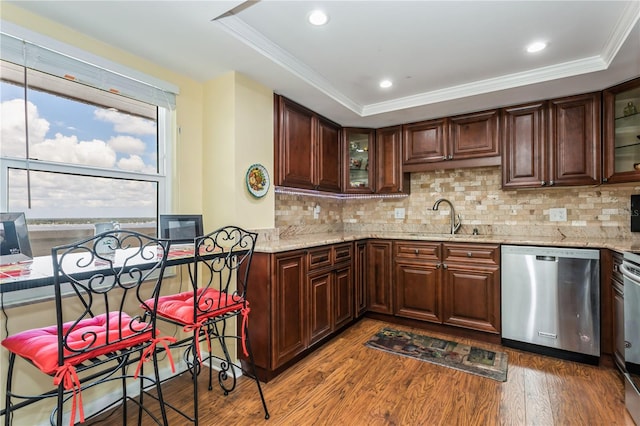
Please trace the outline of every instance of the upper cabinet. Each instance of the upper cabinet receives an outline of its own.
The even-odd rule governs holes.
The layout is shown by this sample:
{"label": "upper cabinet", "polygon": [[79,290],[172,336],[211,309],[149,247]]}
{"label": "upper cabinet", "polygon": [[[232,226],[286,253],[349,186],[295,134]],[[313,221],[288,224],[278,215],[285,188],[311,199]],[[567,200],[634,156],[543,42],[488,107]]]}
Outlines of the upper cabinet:
{"label": "upper cabinet", "polygon": [[374,146],[375,130],[371,129],[345,128],[343,131],[344,144],[343,151],[347,153],[346,170],[342,173],[346,180],[343,186],[344,192],[351,193],[370,193],[374,192],[374,173],[375,169],[374,154]]}
{"label": "upper cabinet", "polygon": [[381,129],[343,128],[344,146],[343,151],[347,156],[343,173],[345,181],[343,185],[344,193],[408,193],[410,185],[408,174],[404,173],[401,160],[402,144],[401,140],[402,136],[401,125]]}
{"label": "upper cabinet", "polygon": [[401,160],[402,156],[402,130],[401,126],[393,126],[376,130],[375,139],[375,163],[376,167],[375,180],[375,191],[378,193],[408,193],[410,188],[410,179],[408,174],[404,173]]}
{"label": "upper cabinet", "polygon": [[403,163],[404,171],[411,172],[460,167],[472,167],[494,165],[499,165],[501,161],[499,137],[499,110],[488,111],[403,125],[403,144],[404,148]]}
{"label": "upper cabinet", "polygon": [[600,93],[592,93],[507,108],[502,110],[503,188],[518,188],[599,184],[601,179],[600,170],[601,159],[600,118]]}
{"label": "upper cabinet", "polygon": [[603,182],[613,183],[640,181],[640,77],[630,81],[603,91],[603,116],[604,136],[603,153],[604,157],[603,166]]}
{"label": "upper cabinet", "polygon": [[340,126],[318,115],[304,107],[290,100],[280,96],[275,96],[275,169],[276,185],[340,192],[341,188],[341,173],[342,155],[340,140],[341,131]]}

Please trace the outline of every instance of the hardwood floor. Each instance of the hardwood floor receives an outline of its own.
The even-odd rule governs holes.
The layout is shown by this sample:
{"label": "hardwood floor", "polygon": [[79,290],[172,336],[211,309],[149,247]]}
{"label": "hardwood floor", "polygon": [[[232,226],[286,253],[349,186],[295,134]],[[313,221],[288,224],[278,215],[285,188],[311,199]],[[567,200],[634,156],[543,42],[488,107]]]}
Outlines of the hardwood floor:
{"label": "hardwood floor", "polygon": [[[451,339],[476,346],[507,352],[509,359],[508,380],[500,382],[409,358],[395,355],[365,347],[364,342],[387,323],[365,318],[282,374],[263,386],[271,418],[265,421],[255,383],[242,377],[238,390],[225,397],[215,385],[213,391],[206,391],[205,377],[201,377],[200,399],[201,425],[511,425],[634,425],[624,406],[624,392],[622,378],[614,368],[596,367],[537,355],[500,346],[458,338]],[[185,375],[168,382],[163,388],[171,401],[190,405],[191,393],[189,377]],[[171,424],[184,425],[184,420],[170,412]],[[447,338],[451,336],[414,329],[418,333]],[[407,327],[392,325],[400,329],[413,330]]]}

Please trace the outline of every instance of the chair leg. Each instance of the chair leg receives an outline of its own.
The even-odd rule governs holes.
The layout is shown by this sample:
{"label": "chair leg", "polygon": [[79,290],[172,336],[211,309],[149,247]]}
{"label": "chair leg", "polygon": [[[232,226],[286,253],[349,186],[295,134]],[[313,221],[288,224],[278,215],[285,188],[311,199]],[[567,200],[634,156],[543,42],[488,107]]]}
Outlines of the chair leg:
{"label": "chair leg", "polygon": [[198,400],[198,374],[201,368],[201,362],[198,356],[199,335],[200,333],[199,330],[194,332],[194,336],[192,342],[193,346],[192,347],[194,361],[193,362],[193,372],[192,370],[193,387],[194,407],[193,418],[194,426],[198,426],[199,415]]}
{"label": "chair leg", "polygon": [[[160,377],[158,363],[157,353],[154,352],[153,357],[153,362],[155,378],[158,399],[160,406],[163,425],[167,426],[168,422],[166,410],[163,397]],[[141,392],[142,395],[142,389]]]}
{"label": "chair leg", "polygon": [[126,379],[126,363],[122,365],[121,370],[122,380],[121,378],[122,394],[122,398],[121,396],[122,404],[122,413],[123,424],[126,424],[127,414],[127,400]]}
{"label": "chair leg", "polygon": [[[138,378],[139,386],[139,391],[138,395],[139,400],[138,409],[138,426],[142,425],[142,409],[144,402],[143,400],[144,396],[144,363],[142,363],[139,374]],[[127,398],[123,398],[123,403],[126,407],[127,402]],[[123,417],[123,425],[126,425],[126,417]],[[123,375],[123,385],[125,385],[124,373]],[[123,411],[126,415],[126,409],[123,409]]]}
{"label": "chair leg", "polygon": [[265,414],[265,419],[268,420],[270,416],[261,386],[260,382],[258,378],[257,373],[255,366],[254,358],[251,346],[248,330],[245,325],[244,333],[246,344],[247,350],[249,357],[251,373],[256,382],[259,393],[261,399]]}
{"label": "chair leg", "polygon": [[64,402],[64,381],[62,381],[58,386],[57,396],[56,421],[55,425],[62,425],[63,420]]}
{"label": "chair leg", "polygon": [[13,375],[14,364],[16,359],[16,353],[10,352],[6,383],[5,404],[5,426],[10,426],[12,417],[11,404],[11,391]]}

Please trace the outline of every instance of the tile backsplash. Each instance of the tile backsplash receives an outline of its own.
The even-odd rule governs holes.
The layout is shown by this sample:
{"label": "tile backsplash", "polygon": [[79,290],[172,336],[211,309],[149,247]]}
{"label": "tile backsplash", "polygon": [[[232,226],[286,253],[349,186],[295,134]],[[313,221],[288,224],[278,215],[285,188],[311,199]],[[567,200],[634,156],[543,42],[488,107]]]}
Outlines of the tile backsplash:
{"label": "tile backsplash", "polygon": [[[482,235],[555,236],[606,238],[640,239],[640,233],[630,233],[630,194],[640,193],[640,183],[627,184],[511,190],[501,190],[501,168],[495,167],[443,170],[411,174],[411,192],[409,196],[388,198],[354,196],[338,198],[316,195],[276,193],[275,222],[281,238],[291,235],[343,231],[448,233],[449,229],[449,206],[442,203],[438,211],[431,209],[438,198],[446,198],[453,203],[456,213],[462,216],[461,234],[471,234],[475,227]],[[551,208],[566,208],[567,221],[560,222],[550,221]],[[395,208],[405,208],[404,219],[395,219]],[[320,208],[317,219],[313,217],[316,206]]]}

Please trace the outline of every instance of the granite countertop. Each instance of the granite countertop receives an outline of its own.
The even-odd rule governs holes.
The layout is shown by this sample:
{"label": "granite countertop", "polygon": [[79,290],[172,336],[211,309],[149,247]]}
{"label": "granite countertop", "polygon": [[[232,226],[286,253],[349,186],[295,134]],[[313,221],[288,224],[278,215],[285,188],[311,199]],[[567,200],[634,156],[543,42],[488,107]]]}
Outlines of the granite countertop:
{"label": "granite countertop", "polygon": [[613,239],[597,239],[581,237],[546,237],[490,235],[448,234],[413,233],[395,232],[359,232],[357,233],[327,233],[309,234],[283,238],[273,241],[258,240],[256,251],[266,253],[275,253],[339,243],[374,238],[379,239],[417,241],[506,244],[590,248],[605,248],[621,252],[628,251],[640,251],[640,244],[637,240]]}

